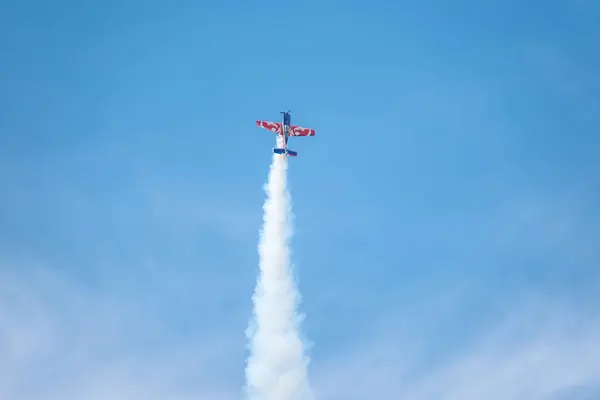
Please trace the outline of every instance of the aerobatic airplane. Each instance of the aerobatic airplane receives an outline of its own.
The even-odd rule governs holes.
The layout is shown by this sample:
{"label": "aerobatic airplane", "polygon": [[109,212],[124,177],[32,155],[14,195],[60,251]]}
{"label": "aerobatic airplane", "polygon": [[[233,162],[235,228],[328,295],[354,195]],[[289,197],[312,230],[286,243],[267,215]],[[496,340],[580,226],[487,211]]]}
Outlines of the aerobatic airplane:
{"label": "aerobatic airplane", "polygon": [[287,145],[289,136],[315,136],[315,130],[294,125],[291,125],[290,109],[287,111],[281,112],[283,115],[283,119],[282,123],[278,122],[273,122],[258,120],[256,122],[257,126],[273,132],[280,136],[278,143],[279,147],[273,148],[273,153],[282,154],[286,156],[297,156],[297,152],[288,149]]}

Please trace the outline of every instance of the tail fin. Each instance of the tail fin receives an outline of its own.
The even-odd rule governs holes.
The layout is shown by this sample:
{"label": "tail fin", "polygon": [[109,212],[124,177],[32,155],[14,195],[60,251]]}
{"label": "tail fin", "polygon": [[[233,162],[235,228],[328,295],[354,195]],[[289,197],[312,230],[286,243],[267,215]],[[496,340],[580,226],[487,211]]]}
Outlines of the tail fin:
{"label": "tail fin", "polygon": [[[286,149],[282,148],[274,148],[273,151],[274,153],[279,154],[286,154]],[[287,155],[292,156],[297,156],[297,152],[287,149]]]}

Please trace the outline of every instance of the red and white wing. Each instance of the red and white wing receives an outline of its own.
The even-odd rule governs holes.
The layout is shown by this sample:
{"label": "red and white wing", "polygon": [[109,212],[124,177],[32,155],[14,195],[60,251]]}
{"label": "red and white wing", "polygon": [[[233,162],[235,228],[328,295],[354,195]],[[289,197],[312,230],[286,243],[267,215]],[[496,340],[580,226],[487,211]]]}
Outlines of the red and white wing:
{"label": "red and white wing", "polygon": [[256,125],[260,127],[273,132],[279,135],[283,134],[282,124],[277,122],[272,122],[268,121],[256,120]]}
{"label": "red and white wing", "polygon": [[292,125],[290,125],[290,131],[289,135],[292,136],[314,136],[315,134],[315,130],[313,129],[298,126]]}

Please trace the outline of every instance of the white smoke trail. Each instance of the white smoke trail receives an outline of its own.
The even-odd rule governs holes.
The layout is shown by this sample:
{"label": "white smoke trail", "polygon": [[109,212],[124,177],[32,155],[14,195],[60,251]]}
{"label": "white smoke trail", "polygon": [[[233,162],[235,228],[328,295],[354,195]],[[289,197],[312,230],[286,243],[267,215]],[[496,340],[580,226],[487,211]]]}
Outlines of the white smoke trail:
{"label": "white smoke trail", "polygon": [[264,222],[259,246],[260,266],[260,273],[253,298],[254,306],[254,320],[247,332],[250,343],[250,355],[246,369],[247,389],[248,398],[254,400],[312,400],[307,374],[309,358],[304,355],[304,346],[299,333],[300,316],[297,311],[299,296],[293,279],[290,258],[289,242],[291,235],[291,206],[286,186],[287,162],[284,156],[274,154],[270,170],[268,183],[265,187],[267,197],[264,207]]}

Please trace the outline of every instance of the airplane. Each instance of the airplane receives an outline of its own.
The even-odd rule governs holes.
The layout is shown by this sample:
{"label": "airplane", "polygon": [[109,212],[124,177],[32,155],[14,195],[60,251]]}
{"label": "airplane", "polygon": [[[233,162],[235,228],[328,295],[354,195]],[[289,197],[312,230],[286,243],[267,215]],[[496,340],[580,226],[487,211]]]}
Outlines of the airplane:
{"label": "airplane", "polygon": [[291,124],[290,110],[280,112],[283,116],[282,122],[274,122],[258,120],[256,121],[256,125],[262,128],[276,133],[280,138],[278,142],[279,147],[273,148],[273,153],[280,154],[287,156],[297,156],[297,152],[292,150],[288,149],[287,145],[289,136],[315,136],[315,130],[294,125]]}

